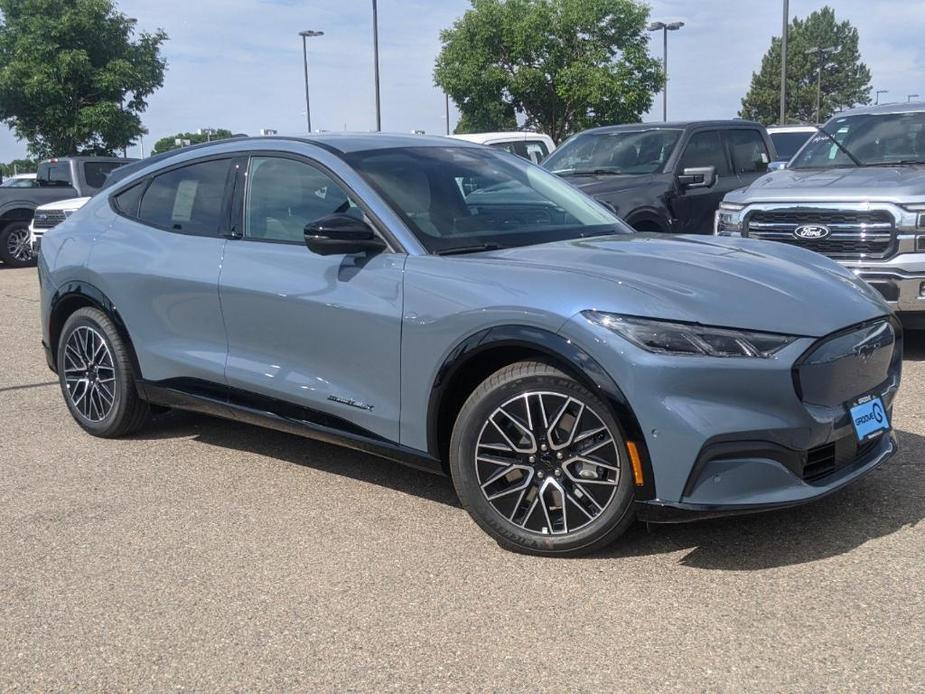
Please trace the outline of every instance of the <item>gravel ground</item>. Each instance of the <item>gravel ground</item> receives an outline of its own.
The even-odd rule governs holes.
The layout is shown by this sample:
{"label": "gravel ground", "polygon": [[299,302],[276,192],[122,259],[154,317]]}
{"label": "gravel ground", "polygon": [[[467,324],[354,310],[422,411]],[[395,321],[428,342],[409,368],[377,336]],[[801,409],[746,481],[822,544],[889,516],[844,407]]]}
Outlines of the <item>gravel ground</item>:
{"label": "gravel ground", "polygon": [[72,422],[41,353],[35,271],[0,269],[0,468],[0,691],[39,690],[291,689],[377,691],[712,690],[925,691],[925,372],[925,335],[909,337],[904,385],[894,415],[902,453],[848,490],[810,506],[756,517],[634,529],[614,548],[587,559],[534,559],[503,552],[458,507],[450,482],[364,455],[270,431],[181,413],[163,415],[137,437],[118,441],[93,440]]}

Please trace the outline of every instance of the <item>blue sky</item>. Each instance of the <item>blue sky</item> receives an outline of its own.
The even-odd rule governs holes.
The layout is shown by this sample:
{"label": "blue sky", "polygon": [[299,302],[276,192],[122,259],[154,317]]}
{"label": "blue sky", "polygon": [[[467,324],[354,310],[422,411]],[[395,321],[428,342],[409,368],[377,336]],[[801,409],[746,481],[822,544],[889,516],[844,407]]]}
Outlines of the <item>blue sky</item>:
{"label": "blue sky", "polygon": [[[164,87],[152,97],[143,121],[150,131],[146,147],[162,136],[203,127],[223,127],[256,135],[260,128],[274,128],[283,133],[301,134],[305,131],[301,41],[298,30],[323,29],[327,35],[310,41],[310,68],[313,127],[334,130],[367,130],[374,127],[371,27],[371,2],[365,0],[121,0],[118,6],[144,29],[164,28],[170,37],[164,52],[169,64]],[[669,116],[679,118],[733,117],[772,35],[780,33],[781,0],[652,0],[652,19],[683,20],[687,26],[669,37]],[[439,49],[439,33],[469,8],[469,0],[379,0],[383,130],[406,132],[416,128],[439,134],[444,130],[444,102],[432,79],[433,60]],[[840,18],[851,20],[860,31],[862,57],[872,70],[874,88],[890,90],[885,99],[905,100],[906,93],[925,93],[925,0],[829,0]],[[24,155],[26,146],[0,125],[0,162]],[[803,16],[827,3],[820,0],[790,0],[791,15]],[[660,58],[661,41],[653,41],[651,51]],[[661,118],[659,98],[649,118]]]}

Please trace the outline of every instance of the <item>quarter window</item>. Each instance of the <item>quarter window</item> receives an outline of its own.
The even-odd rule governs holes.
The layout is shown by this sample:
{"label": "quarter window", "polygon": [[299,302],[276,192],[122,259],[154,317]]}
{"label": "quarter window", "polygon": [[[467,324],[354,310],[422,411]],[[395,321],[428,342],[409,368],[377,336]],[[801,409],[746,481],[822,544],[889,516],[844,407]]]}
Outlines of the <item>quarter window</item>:
{"label": "quarter window", "polygon": [[245,207],[245,237],[253,239],[304,244],[304,230],[307,225],[326,216],[341,213],[347,213],[362,219],[364,214],[350,199],[342,187],[329,176],[314,166],[293,159],[274,157],[253,157],[250,162]]}
{"label": "quarter window", "polygon": [[727,135],[731,146],[733,163],[736,174],[762,173],[767,171],[770,158],[764,139],[759,131],[747,129],[729,130]]}
{"label": "quarter window", "polygon": [[729,175],[729,169],[725,149],[718,131],[701,131],[692,135],[681,158],[681,169],[711,166],[715,167],[717,176]]}
{"label": "quarter window", "polygon": [[[138,216],[143,223],[193,235],[218,235],[221,226],[225,188],[230,159],[203,162],[176,169],[154,177],[141,199]],[[131,205],[130,197],[125,204]]]}

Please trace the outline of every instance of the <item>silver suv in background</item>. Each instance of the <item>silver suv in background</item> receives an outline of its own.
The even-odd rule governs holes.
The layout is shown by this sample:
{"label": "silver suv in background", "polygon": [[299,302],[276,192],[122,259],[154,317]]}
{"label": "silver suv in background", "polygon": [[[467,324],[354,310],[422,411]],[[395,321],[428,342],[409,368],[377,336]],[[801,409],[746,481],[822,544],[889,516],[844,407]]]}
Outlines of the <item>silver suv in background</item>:
{"label": "silver suv in background", "polygon": [[786,169],[767,174],[747,187],[727,194],[716,214],[714,231],[718,235],[734,235],[777,241],[817,251],[843,264],[878,290],[909,327],[925,329],[925,103],[867,107],[847,111],[833,117],[797,153]]}

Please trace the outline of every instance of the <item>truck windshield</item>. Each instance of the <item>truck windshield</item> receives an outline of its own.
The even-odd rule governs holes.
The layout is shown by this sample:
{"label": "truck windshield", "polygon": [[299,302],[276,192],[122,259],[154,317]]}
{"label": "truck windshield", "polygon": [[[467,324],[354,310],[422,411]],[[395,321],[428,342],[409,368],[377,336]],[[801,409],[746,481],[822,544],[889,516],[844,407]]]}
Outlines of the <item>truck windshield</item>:
{"label": "truck windshield", "polygon": [[925,164],[925,111],[916,112],[877,114],[863,114],[833,118],[823,128],[826,133],[817,133],[792,161],[789,168],[800,169]]}
{"label": "truck windshield", "polygon": [[661,172],[679,140],[682,131],[677,129],[648,128],[648,129],[595,132],[575,136],[552,153],[543,163],[543,167],[557,174],[648,174]]}
{"label": "truck windshield", "polygon": [[403,220],[427,250],[436,254],[462,253],[621,233],[633,233],[627,226],[602,205],[559,178],[520,158],[488,148],[476,147],[432,146],[378,149],[347,154],[344,158],[383,198]]}

